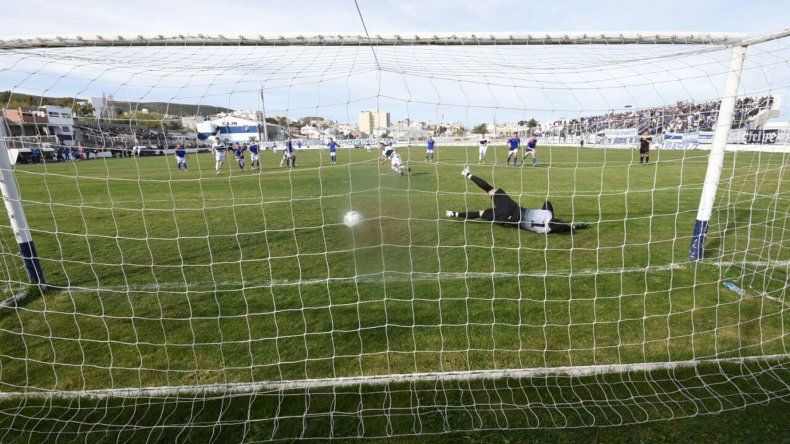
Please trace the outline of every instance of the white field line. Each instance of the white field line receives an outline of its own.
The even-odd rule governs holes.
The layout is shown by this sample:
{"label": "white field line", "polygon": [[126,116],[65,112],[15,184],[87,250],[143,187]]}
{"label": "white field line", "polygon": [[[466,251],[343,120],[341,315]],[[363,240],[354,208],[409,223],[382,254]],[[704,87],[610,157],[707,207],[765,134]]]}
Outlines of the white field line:
{"label": "white field line", "polygon": [[[189,287],[212,288],[246,288],[297,285],[312,285],[346,281],[365,283],[393,282],[429,281],[474,279],[526,277],[557,277],[590,276],[600,274],[616,274],[634,272],[659,271],[681,268],[680,264],[663,266],[627,269],[601,269],[559,270],[540,273],[496,272],[441,272],[437,273],[389,271],[354,276],[305,279],[248,280],[244,281],[187,281]],[[80,290],[87,291],[107,290],[114,291],[152,291],[170,288],[184,288],[186,283],[182,281],[123,286],[106,286],[95,289],[89,288]]]}
{"label": "white field line", "polygon": [[[279,286],[312,285],[324,284],[328,282],[341,282],[345,281],[363,283],[396,282],[428,281],[533,277],[581,277],[603,275],[657,272],[682,269],[693,267],[694,263],[677,263],[673,264],[630,268],[592,268],[573,270],[555,270],[543,272],[421,272],[386,271],[356,276],[300,279],[213,281],[188,281],[91,287],[74,286],[60,288],[73,293],[102,291],[123,292],[148,292],[165,291],[169,289],[186,289],[190,287],[199,288],[203,291],[207,289],[223,289],[227,288],[242,289],[275,287]],[[721,262],[703,261],[699,264],[718,267],[742,266],[784,268],[790,267],[790,260],[783,261],[761,261]]]}
{"label": "white field line", "polygon": [[519,379],[554,376],[584,377],[605,374],[670,370],[696,367],[700,365],[741,364],[755,362],[774,360],[785,370],[790,359],[790,354],[776,354],[774,355],[737,357],[665,362],[533,368],[522,369],[486,370],[419,373],[295,380],[208,384],[203,385],[105,389],[64,391],[60,390],[48,391],[8,392],[0,393],[0,401],[19,399],[68,399],[89,398],[93,399],[192,396],[198,397],[255,394],[261,392],[276,392],[284,390],[307,390],[311,389],[353,387],[362,385],[371,386],[405,383],[466,381],[510,379]]}

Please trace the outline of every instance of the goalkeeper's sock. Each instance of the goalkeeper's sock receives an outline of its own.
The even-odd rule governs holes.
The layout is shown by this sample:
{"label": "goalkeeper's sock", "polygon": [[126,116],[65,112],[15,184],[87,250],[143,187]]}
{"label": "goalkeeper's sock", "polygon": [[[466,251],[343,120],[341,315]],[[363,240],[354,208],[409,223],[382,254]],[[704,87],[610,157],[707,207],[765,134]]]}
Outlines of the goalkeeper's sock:
{"label": "goalkeeper's sock", "polygon": [[650,158],[648,155],[646,158],[646,163],[649,163]]}
{"label": "goalkeeper's sock", "polygon": [[487,193],[492,190],[493,190],[493,187],[484,180],[476,176],[470,174],[468,177],[469,179],[484,191]]}

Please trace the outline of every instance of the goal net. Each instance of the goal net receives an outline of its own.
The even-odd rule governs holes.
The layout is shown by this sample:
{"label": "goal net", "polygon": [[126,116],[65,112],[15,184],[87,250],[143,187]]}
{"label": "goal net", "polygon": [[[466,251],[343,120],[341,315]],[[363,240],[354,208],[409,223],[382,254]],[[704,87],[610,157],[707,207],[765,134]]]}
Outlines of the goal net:
{"label": "goal net", "polygon": [[790,397],[790,359],[787,336],[790,190],[786,172],[790,154],[788,40],[785,33],[749,41],[727,35],[525,35],[224,38],[210,36],[169,38],[0,40],[0,107],[3,111],[0,182],[9,217],[0,216],[0,273],[5,301],[0,308],[0,441],[28,436],[76,439],[192,440],[196,441],[379,437],[487,430],[609,426],[706,415]]}

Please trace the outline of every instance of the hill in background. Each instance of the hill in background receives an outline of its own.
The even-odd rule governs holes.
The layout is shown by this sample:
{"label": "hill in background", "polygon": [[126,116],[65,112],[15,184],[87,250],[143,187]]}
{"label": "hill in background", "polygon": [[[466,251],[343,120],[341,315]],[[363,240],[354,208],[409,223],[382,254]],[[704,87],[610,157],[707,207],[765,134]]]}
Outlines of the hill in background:
{"label": "hill in background", "polygon": [[177,103],[155,102],[140,102],[118,101],[110,101],[111,106],[126,112],[140,111],[146,109],[151,113],[166,114],[180,116],[207,116],[225,112],[225,113],[233,111],[232,109],[208,105],[181,104]]}
{"label": "hill in background", "polygon": [[[138,111],[145,109],[152,113],[165,114],[180,116],[204,116],[216,114],[222,112],[231,112],[229,108],[207,105],[184,104],[160,102],[110,101],[111,106],[123,112]],[[79,116],[86,115],[78,104],[87,100],[70,97],[47,97],[2,91],[0,95],[0,108],[25,108],[46,105],[58,105],[73,108]]]}

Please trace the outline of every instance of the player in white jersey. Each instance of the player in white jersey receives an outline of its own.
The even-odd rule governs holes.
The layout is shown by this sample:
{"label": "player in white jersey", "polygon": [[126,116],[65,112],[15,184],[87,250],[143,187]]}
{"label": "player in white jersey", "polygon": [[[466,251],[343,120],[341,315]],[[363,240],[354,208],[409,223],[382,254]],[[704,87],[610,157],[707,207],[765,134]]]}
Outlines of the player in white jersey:
{"label": "player in white jersey", "polygon": [[465,166],[461,174],[470,180],[486,192],[492,199],[493,207],[483,210],[466,212],[446,211],[447,217],[469,220],[480,218],[503,226],[514,227],[541,234],[556,233],[567,233],[586,228],[588,224],[584,223],[574,224],[565,222],[555,217],[555,211],[551,203],[547,200],[540,209],[531,209],[520,207],[503,189],[495,189],[482,179],[471,174],[469,167]]}
{"label": "player in white jersey", "polygon": [[212,150],[215,155],[215,164],[216,174],[220,174],[223,167],[227,149],[222,141],[219,136],[216,136],[213,144],[212,145]]}
{"label": "player in white jersey", "polygon": [[393,171],[401,176],[405,174],[412,175],[412,171],[410,167],[405,166],[401,157],[399,153],[394,149],[391,155],[391,167]]}
{"label": "player in white jersey", "polygon": [[479,144],[479,163],[485,163],[486,155],[488,147],[488,140],[485,134],[480,135],[480,136],[478,144]]}

